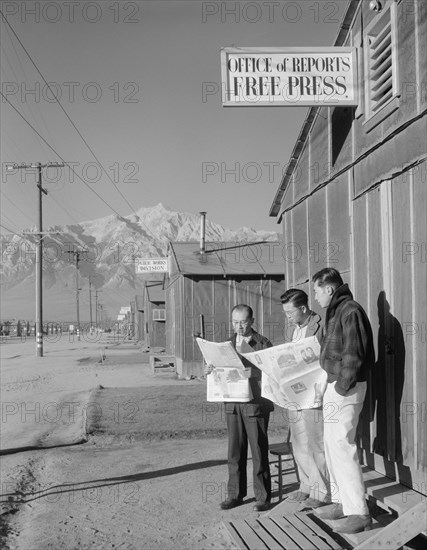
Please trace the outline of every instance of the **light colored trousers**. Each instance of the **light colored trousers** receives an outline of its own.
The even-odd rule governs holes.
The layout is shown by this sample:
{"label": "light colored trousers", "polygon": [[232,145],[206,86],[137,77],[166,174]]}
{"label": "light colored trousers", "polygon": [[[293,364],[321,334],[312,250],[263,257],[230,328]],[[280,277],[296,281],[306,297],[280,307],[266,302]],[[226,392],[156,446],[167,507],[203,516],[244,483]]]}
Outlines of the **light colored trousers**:
{"label": "light colored trousers", "polygon": [[364,482],[355,441],[356,431],[366,392],[366,382],[359,382],[343,397],[335,391],[335,383],[328,384],[323,400],[324,422],[324,436],[326,460],[330,475],[332,499],[333,501],[342,503],[344,515],[362,515],[369,514],[365,498]]}
{"label": "light colored trousers", "polygon": [[309,494],[311,498],[323,501],[330,501],[329,480],[329,476],[327,468],[324,448],[323,419],[322,409],[304,409],[290,413],[289,420],[294,457],[298,467],[298,471],[300,479],[300,491]]}

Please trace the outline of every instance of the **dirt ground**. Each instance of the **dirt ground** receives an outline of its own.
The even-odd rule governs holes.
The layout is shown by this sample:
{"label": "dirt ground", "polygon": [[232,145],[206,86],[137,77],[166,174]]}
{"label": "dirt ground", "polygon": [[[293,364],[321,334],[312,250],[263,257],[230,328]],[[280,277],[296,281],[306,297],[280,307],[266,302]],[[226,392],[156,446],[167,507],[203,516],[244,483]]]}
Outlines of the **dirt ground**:
{"label": "dirt ground", "polygon": [[[111,549],[223,549],[234,547],[222,526],[223,520],[254,517],[252,486],[248,487],[248,498],[242,506],[229,511],[220,511],[219,504],[226,496],[227,468],[226,464],[227,442],[222,407],[204,402],[204,380],[181,381],[173,374],[152,374],[147,359],[133,343],[107,346],[105,362],[99,363],[99,343],[92,345],[61,342],[51,346],[43,359],[34,359],[32,345],[28,343],[13,346],[2,345],[2,373],[9,391],[2,395],[2,401],[34,400],[33,388],[16,387],[15,381],[30,379],[45,380],[48,391],[80,390],[91,399],[86,405],[86,443],[9,453],[2,457],[1,471],[2,477],[0,533],[3,548],[20,550],[96,548]],[[280,413],[272,416],[270,440],[275,443],[284,439],[285,425]],[[37,396],[43,393],[43,381],[37,385]],[[28,423],[27,432],[33,432],[32,425]],[[247,478],[251,479],[251,460]]]}

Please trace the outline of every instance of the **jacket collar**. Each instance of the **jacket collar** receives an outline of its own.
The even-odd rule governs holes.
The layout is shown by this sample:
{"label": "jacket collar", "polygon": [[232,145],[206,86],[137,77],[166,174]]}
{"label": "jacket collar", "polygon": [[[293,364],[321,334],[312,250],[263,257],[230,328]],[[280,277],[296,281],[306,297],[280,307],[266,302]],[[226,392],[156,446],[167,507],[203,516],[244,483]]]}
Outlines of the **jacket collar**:
{"label": "jacket collar", "polygon": [[308,322],[306,336],[311,336],[315,334],[319,329],[321,321],[321,319],[320,315],[314,312],[312,312]]}
{"label": "jacket collar", "polygon": [[353,296],[347,284],[343,284],[335,290],[330,303],[327,309],[326,316],[326,321],[335,314],[336,309],[344,302],[353,299]]}
{"label": "jacket collar", "polygon": [[[249,340],[248,339],[248,344],[250,345],[259,341],[260,337],[260,336],[256,331],[252,330],[251,336]],[[236,347],[237,333],[234,333],[231,339],[231,341],[234,347]]]}

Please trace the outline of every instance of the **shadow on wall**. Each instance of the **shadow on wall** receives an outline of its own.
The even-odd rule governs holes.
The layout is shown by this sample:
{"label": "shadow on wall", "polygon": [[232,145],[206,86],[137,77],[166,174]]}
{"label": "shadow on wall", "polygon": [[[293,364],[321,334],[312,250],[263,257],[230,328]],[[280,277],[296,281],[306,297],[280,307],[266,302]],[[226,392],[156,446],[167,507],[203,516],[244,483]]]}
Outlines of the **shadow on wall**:
{"label": "shadow on wall", "polygon": [[[405,360],[406,352],[402,328],[398,319],[391,314],[385,291],[381,291],[378,296],[377,305],[379,323],[378,338],[378,357],[371,375],[369,394],[371,398],[365,402],[363,417],[363,438],[369,437],[369,421],[376,421],[375,434],[372,449],[374,453],[383,457],[384,469],[387,476],[394,478],[396,474],[396,466],[400,482],[411,486],[411,476],[409,468],[403,465],[401,422],[400,412],[405,376]],[[364,448],[371,449],[370,441],[363,440]],[[370,414],[364,414],[368,412],[366,408],[370,408]]]}

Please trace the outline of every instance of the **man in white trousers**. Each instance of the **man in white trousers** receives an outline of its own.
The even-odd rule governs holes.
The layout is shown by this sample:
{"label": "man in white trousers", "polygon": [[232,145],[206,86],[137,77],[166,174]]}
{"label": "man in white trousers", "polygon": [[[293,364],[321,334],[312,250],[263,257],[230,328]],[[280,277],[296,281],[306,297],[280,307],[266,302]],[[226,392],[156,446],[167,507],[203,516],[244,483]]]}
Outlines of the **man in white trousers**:
{"label": "man in white trousers", "polygon": [[[330,502],[330,493],[329,474],[327,468],[324,447],[323,432],[322,391],[320,387],[315,397],[316,406],[312,408],[299,410],[296,418],[289,422],[289,425],[295,460],[297,464],[300,481],[300,485],[298,490],[287,495],[287,499],[296,502],[301,502],[303,507],[317,508]],[[294,326],[291,341],[298,342],[305,338],[321,333],[321,319],[319,315],[309,309],[308,302],[308,295],[301,289],[290,288],[280,296],[283,310],[288,319],[290,324]],[[313,350],[309,347],[313,355],[316,360]]]}
{"label": "man in white trousers", "polygon": [[321,347],[320,362],[328,377],[328,383],[323,399],[325,413],[324,432],[325,454],[332,487],[332,500],[337,504],[330,510],[320,510],[316,512],[320,518],[336,520],[333,530],[342,533],[356,533],[370,528],[372,523],[366,502],[363,478],[355,438],[358,421],[365,397],[368,373],[375,363],[372,330],[368,317],[362,307],[354,300],[347,284],[343,283],[340,273],[335,268],[325,268],[315,274],[312,279],[315,297],[321,307],[326,309],[325,325],[320,342]]}

